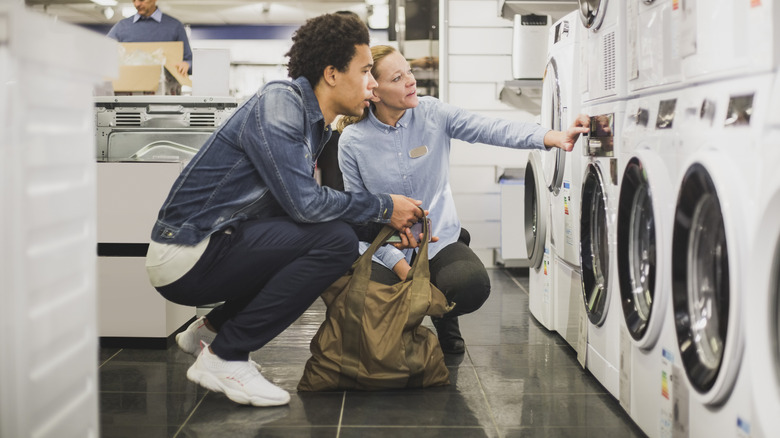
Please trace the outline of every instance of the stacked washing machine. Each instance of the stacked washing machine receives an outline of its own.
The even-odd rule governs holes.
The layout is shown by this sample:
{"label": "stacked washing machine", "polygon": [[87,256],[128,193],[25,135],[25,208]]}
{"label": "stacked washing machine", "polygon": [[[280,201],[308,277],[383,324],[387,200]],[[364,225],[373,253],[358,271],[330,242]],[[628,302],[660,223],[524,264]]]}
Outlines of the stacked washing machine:
{"label": "stacked washing machine", "polygon": [[680,134],[685,124],[680,98],[681,90],[681,63],[677,44],[680,21],[672,0],[648,1],[631,0],[628,4],[627,17],[628,58],[626,78],[629,96],[626,105],[623,141],[619,155],[620,183],[617,220],[617,238],[618,298],[622,312],[620,335],[620,403],[640,428],[651,437],[660,436],[668,420],[664,401],[670,402],[673,396],[669,390],[671,374],[670,367],[674,362],[677,347],[671,310],[671,258],[672,224],[681,161],[684,153]]}
{"label": "stacked washing machine", "polygon": [[[759,329],[746,312],[751,307],[764,310],[765,326],[771,326],[778,313],[766,313],[772,292],[756,293],[749,283],[753,254],[760,245],[759,225],[750,219],[758,214],[760,163],[766,160],[760,147],[777,63],[777,10],[771,2],[695,1],[679,2],[630,2],[629,26],[635,29],[627,76],[631,97],[627,104],[618,223],[618,262],[625,331],[631,342],[624,343],[621,373],[631,385],[620,399],[638,425],[650,436],[764,436],[778,429],[754,428],[754,406],[766,401],[754,394],[743,352],[757,332],[766,337],[767,327]],[[771,422],[777,414],[777,363],[765,358],[763,367],[774,368],[773,375],[765,381],[774,383],[774,415],[763,415]],[[765,355],[760,348],[747,347],[757,355]],[[665,171],[667,183],[657,183]],[[753,273],[764,281],[770,275]],[[766,175],[765,184],[773,183]]]}
{"label": "stacked washing machine", "polygon": [[747,267],[747,278],[750,295],[747,308],[746,329],[746,364],[751,377],[754,410],[753,415],[753,436],[774,437],[780,429],[780,219],[780,173],[777,168],[780,161],[780,78],[776,78],[770,100],[771,104],[761,145],[762,164],[758,167],[759,177],[756,190],[759,194],[756,234],[753,240],[751,263]]}
{"label": "stacked washing machine", "polygon": [[582,142],[580,217],[579,226],[579,260],[581,272],[581,299],[585,309],[587,341],[586,367],[613,396],[618,397],[619,386],[620,326],[622,317],[617,290],[616,254],[618,177],[619,172],[617,159],[619,155],[627,96],[626,67],[627,57],[626,2],[613,0],[580,0],[579,12],[582,26],[580,80],[582,104],[581,111],[591,117],[590,133]]}
{"label": "stacked washing machine", "polygon": [[778,9],[774,2],[717,0],[713,2],[689,2],[682,7],[683,28],[693,30],[681,35],[682,80],[685,85],[683,111],[695,115],[683,133],[684,159],[674,215],[672,250],[672,303],[678,352],[672,374],[673,412],[671,430],[686,432],[691,436],[774,436],[777,430],[758,433],[753,429],[755,404],[749,367],[744,351],[753,340],[751,333],[755,318],[747,312],[752,302],[759,307],[768,306],[750,286],[749,267],[756,262],[754,240],[760,229],[755,219],[764,200],[758,190],[760,165],[765,159],[761,141],[765,129],[778,55]]}
{"label": "stacked washing machine", "polygon": [[[780,221],[780,73],[780,8],[770,1],[696,0],[579,0],[582,25],[573,41],[581,53],[569,85],[581,99],[569,106],[559,97],[557,105],[568,109],[548,116],[552,128],[565,129],[578,111],[591,116],[591,131],[574,150],[582,155],[559,154],[551,173],[540,158],[528,166],[551,178],[537,181],[551,206],[544,230],[550,237],[546,258],[553,261],[553,327],[576,348],[567,335],[578,315],[565,291],[578,293],[580,325],[586,344],[586,367],[616,397],[647,436],[774,436],[780,428]],[[579,212],[577,227],[566,224],[566,209]],[[565,89],[566,74],[556,69],[560,90]],[[572,249],[577,249],[577,260],[568,258]],[[570,287],[579,274],[580,285]]]}
{"label": "stacked washing machine", "polygon": [[[580,347],[579,319],[585,308],[581,305],[581,293],[579,259],[579,201],[581,181],[582,142],[579,141],[572,152],[567,153],[559,149],[554,150],[555,158],[545,170],[552,176],[550,208],[551,218],[550,226],[554,299],[554,328],[574,349]],[[553,86],[558,99],[552,99],[553,103],[541,117],[553,121],[548,126],[557,130],[566,130],[573,122],[580,111],[579,71],[580,45],[582,30],[579,13],[575,11],[567,15],[554,24],[550,31],[548,71],[553,74],[548,82]]]}
{"label": "stacked washing machine", "polygon": [[[526,186],[525,201],[526,239],[531,266],[529,270],[529,305],[532,315],[548,330],[559,331],[555,278],[556,242],[565,240],[558,234],[563,227],[558,227],[550,207],[562,203],[568,195],[570,182],[565,180],[565,172],[571,172],[567,163],[572,155],[558,149],[547,151],[531,151],[526,168]],[[542,91],[541,125],[554,130],[566,129],[576,115],[579,99],[572,87],[578,53],[575,38],[579,23],[574,21],[575,15],[570,14],[554,24],[549,30],[547,62],[545,70]],[[571,334],[576,335],[576,329]]]}

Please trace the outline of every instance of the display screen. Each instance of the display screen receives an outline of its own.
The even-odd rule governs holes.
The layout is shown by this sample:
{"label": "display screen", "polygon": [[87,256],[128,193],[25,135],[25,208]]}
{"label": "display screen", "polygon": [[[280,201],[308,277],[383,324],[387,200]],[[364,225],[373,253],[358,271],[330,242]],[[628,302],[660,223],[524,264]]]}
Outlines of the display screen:
{"label": "display screen", "polygon": [[590,135],[592,138],[607,137],[611,137],[613,134],[613,122],[614,114],[604,114],[591,117],[590,122]]}

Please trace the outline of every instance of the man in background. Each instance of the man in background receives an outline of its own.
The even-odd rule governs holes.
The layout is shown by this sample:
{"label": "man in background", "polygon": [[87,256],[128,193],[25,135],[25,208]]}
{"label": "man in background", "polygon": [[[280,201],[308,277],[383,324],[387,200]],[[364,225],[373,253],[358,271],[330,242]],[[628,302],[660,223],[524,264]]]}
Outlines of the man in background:
{"label": "man in background", "polygon": [[121,42],[156,42],[183,41],[183,60],[175,65],[177,70],[182,76],[192,72],[192,52],[183,24],[175,18],[163,13],[156,5],[157,0],[133,0],[133,4],[137,11],[136,15],[124,19],[115,24],[106,36]]}

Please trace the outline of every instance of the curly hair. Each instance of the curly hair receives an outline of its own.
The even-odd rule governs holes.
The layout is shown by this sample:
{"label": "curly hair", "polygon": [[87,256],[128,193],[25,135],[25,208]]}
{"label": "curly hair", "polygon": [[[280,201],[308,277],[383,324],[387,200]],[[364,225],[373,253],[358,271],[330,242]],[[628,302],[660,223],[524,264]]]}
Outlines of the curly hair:
{"label": "curly hair", "polygon": [[355,45],[369,45],[369,36],[368,29],[356,15],[336,13],[338,14],[326,14],[310,19],[294,33],[292,39],[293,45],[285,55],[289,57],[288,74],[293,79],[303,76],[315,87],[321,78],[326,67],[331,66],[342,72],[346,71],[350,62],[356,53]]}

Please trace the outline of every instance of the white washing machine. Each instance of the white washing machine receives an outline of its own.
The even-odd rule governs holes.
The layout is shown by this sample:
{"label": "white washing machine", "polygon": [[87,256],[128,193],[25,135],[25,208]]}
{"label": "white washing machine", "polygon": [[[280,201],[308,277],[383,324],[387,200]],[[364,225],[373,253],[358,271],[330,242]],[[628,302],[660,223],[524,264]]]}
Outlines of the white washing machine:
{"label": "white washing machine", "polygon": [[681,62],[678,41],[680,20],[678,14],[673,15],[677,2],[670,0],[627,0],[627,36],[628,40],[627,61],[627,77],[629,93],[648,90],[654,88],[671,86],[680,82],[681,78]]}
{"label": "white washing machine", "polygon": [[732,0],[686,0],[679,3],[673,15],[679,22],[677,39],[682,60],[682,74],[684,82],[691,83],[737,77],[742,75],[769,72],[778,64],[780,46],[780,31],[774,23],[780,23],[780,8],[775,1],[755,0],[738,1]]}
{"label": "white washing machine", "polygon": [[685,431],[692,436],[745,436],[750,434],[753,408],[748,367],[743,358],[747,324],[753,324],[745,309],[750,293],[747,274],[751,261],[751,243],[755,234],[755,218],[760,200],[756,190],[760,164],[764,161],[759,145],[770,97],[772,75],[766,74],[710,83],[690,90],[694,111],[698,113],[700,127],[683,140],[690,155],[684,162],[675,208],[672,243],[672,303],[679,354],[678,369],[673,372],[673,390],[678,401],[677,412],[687,403],[688,416],[678,415],[673,428]]}
{"label": "white washing machine", "polygon": [[776,80],[766,129],[761,146],[764,161],[760,168],[760,177],[757,188],[760,197],[757,227],[751,253],[751,262],[748,267],[748,305],[746,357],[752,381],[752,391],[754,403],[753,437],[774,437],[780,430],[780,208],[780,174],[776,165],[780,162],[780,89],[780,80]]}
{"label": "white washing machine", "polygon": [[554,277],[551,273],[553,256],[550,241],[550,193],[546,184],[542,161],[542,154],[547,154],[551,152],[534,150],[530,152],[525,171],[524,216],[525,239],[529,263],[529,308],[531,313],[541,325],[550,330],[554,330],[554,294]]}
{"label": "white washing machine", "polygon": [[638,426],[651,438],[661,436],[661,408],[665,392],[663,368],[664,357],[673,357],[676,346],[671,308],[671,255],[672,227],[679,170],[680,145],[678,108],[677,103],[679,92],[649,94],[627,101],[623,140],[620,151],[622,171],[617,217],[617,262],[619,286],[619,299],[622,310],[620,377],[620,402]]}
{"label": "white washing machine", "polygon": [[622,98],[626,96],[627,84],[626,76],[627,50],[626,0],[578,0],[581,22],[584,27],[581,49],[582,56],[589,59],[587,74],[587,79],[583,81],[583,101],[606,99]]}
{"label": "white washing machine", "polygon": [[[578,324],[580,287],[579,266],[579,228],[578,212],[581,175],[582,146],[579,141],[571,153],[556,149],[545,154],[544,171],[550,194],[551,220],[550,225],[553,282],[554,286],[554,329],[572,346],[576,348],[579,338]],[[579,60],[579,36],[583,33],[578,12],[574,11],[553,24],[550,30],[548,63],[545,75],[542,108],[542,125],[557,130],[566,130],[579,113],[581,95],[578,90]]]}
{"label": "white washing machine", "polygon": [[582,297],[588,320],[586,366],[594,376],[613,396],[618,397],[619,383],[620,331],[622,314],[618,297],[616,253],[616,227],[618,184],[618,172],[617,157],[619,153],[626,101],[584,105],[583,112],[591,116],[591,128],[587,139],[583,142],[584,150],[588,155],[584,163],[582,183],[580,217],[580,256]]}

